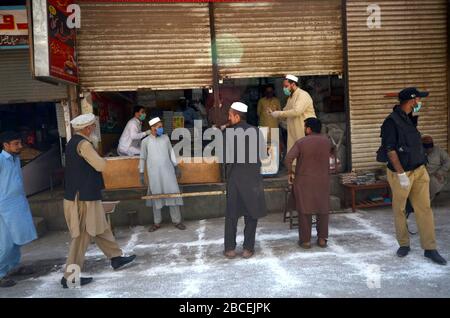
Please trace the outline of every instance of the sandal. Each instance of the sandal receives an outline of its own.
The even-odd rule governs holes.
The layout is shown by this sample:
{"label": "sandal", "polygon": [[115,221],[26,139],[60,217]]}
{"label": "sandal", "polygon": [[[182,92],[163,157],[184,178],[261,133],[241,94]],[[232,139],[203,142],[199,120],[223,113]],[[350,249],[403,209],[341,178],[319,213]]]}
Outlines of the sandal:
{"label": "sandal", "polygon": [[186,228],[186,226],[182,223],[177,223],[179,224],[175,224],[175,227],[181,230],[185,230]]}
{"label": "sandal", "polygon": [[159,224],[153,224],[151,227],[150,225],[149,232],[153,232],[161,228],[161,225]]}

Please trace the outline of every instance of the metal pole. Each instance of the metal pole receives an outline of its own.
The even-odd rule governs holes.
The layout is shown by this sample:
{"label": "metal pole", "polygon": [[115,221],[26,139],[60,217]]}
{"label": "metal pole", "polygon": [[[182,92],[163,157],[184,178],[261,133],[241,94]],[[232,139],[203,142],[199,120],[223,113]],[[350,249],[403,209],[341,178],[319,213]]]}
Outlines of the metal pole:
{"label": "metal pole", "polygon": [[218,67],[217,46],[215,24],[215,17],[214,19],[215,12],[214,3],[210,2],[209,5],[209,18],[210,26],[211,48],[212,61],[213,83],[214,106],[213,118],[216,124],[219,117],[220,98],[219,91],[219,76]]}
{"label": "metal pole", "polygon": [[346,118],[346,123],[347,127],[346,132],[346,146],[347,144],[346,153],[346,158],[347,164],[346,171],[351,171],[353,167],[352,166],[353,157],[352,159],[351,128],[351,119],[349,83],[349,75],[348,68],[349,70],[348,59],[348,43],[347,30],[348,26],[347,21],[347,0],[342,0],[341,3],[342,27],[343,56],[343,62],[344,72],[343,76],[344,80],[344,93],[345,99],[344,99]]}

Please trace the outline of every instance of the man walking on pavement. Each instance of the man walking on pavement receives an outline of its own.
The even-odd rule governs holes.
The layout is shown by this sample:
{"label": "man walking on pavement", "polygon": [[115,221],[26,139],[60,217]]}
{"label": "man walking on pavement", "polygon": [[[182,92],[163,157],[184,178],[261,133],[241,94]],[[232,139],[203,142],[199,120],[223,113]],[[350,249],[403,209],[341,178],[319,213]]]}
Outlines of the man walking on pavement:
{"label": "man walking on pavement", "polygon": [[24,267],[13,271],[20,262],[21,256],[21,247],[37,238],[37,236],[28,202],[26,198],[23,181],[20,159],[19,155],[22,149],[21,137],[18,133],[12,132],[5,132],[0,135],[0,144],[3,149],[0,153],[0,288],[12,287],[17,283],[9,277],[15,275],[25,275],[32,274],[31,270]]}
{"label": "man walking on pavement", "polygon": [[[102,173],[106,165],[106,160],[100,157],[94,148],[90,137],[95,130],[95,116],[91,114],[83,114],[70,121],[76,133],[70,140],[66,147],[65,187],[64,202],[64,212],[67,224],[72,238],[64,276],[61,280],[62,287],[69,288],[68,284],[74,284],[77,280],[72,274],[72,265],[77,265],[80,272],[84,264],[86,251],[92,238],[102,251],[111,261],[111,266],[116,270],[133,261],[136,256],[123,257],[121,250],[116,242],[106,218],[102,203],[102,191],[104,184]],[[92,277],[81,277],[79,281],[80,285],[85,285],[93,281]]]}
{"label": "man walking on pavement", "polygon": [[397,239],[400,246],[397,252],[398,257],[406,257],[410,250],[410,244],[405,211],[406,202],[408,197],[414,209],[422,247],[425,251],[423,255],[439,265],[446,265],[446,260],[437,252],[436,245],[434,218],[430,203],[430,195],[429,190],[430,178],[425,165],[426,159],[420,133],[417,128],[417,116],[413,116],[413,113],[418,113],[422,106],[421,99],[428,96],[428,92],[421,92],[412,87],[402,90],[399,94],[400,105],[395,106],[392,113],[386,118],[381,128],[382,145],[380,148],[378,161],[387,161],[387,176],[393,195],[392,205],[393,209]]}

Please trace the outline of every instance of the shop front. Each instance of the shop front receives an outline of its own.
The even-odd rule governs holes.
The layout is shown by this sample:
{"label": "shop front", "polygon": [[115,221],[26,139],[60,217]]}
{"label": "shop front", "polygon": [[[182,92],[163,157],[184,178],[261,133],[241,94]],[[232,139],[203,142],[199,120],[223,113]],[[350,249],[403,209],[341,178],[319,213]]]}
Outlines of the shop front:
{"label": "shop front", "polygon": [[[354,170],[362,172],[381,168],[375,161],[375,153],[379,143],[379,127],[395,102],[392,94],[409,85],[430,90],[429,107],[424,109],[420,123],[422,131],[433,135],[445,149],[448,142],[448,45],[446,28],[448,7],[445,0],[426,0],[423,5],[408,5],[381,0],[382,24],[380,29],[368,25],[370,3],[354,0],[293,1],[289,0],[249,3],[166,3],[118,1],[80,1],[82,25],[77,31],[77,49],[81,112],[93,112],[99,117],[100,135],[99,153],[108,159],[110,170],[105,176],[109,190],[105,194],[108,199],[138,200],[145,193],[140,186],[137,174],[137,157],[120,157],[117,152],[118,141],[127,122],[133,115],[133,105],[144,105],[147,115],[142,130],[148,129],[146,123],[152,116],[162,117],[167,134],[177,127],[192,128],[184,112],[192,108],[203,129],[223,124],[227,108],[235,101],[242,101],[249,105],[248,122],[259,125],[257,106],[265,85],[272,84],[282,106],[286,99],[282,92],[282,80],[285,73],[300,76],[300,87],[309,92],[313,99],[316,113],[324,124],[324,131],[338,148],[339,172]],[[217,163],[186,166],[184,173],[193,177],[183,181],[183,192],[207,191],[216,187],[223,188],[223,174],[217,173]],[[272,209],[279,209],[283,205],[286,182],[282,166],[277,166],[276,177],[265,178],[266,185],[281,189],[274,197]],[[207,215],[216,216],[224,204],[223,196],[218,200],[196,200],[189,213],[195,219],[204,202],[209,202]],[[335,175],[332,186],[332,194],[341,197],[343,192]],[[420,54],[412,39],[417,37],[427,45]],[[407,17],[409,13],[417,15],[419,21],[413,25]],[[134,211],[143,209],[131,203],[123,210]],[[195,153],[183,154],[190,159]],[[127,178],[119,175],[125,170]]]}
{"label": "shop front", "polygon": [[[283,105],[286,99],[282,95],[282,76],[289,73],[301,75],[302,84],[313,96],[319,115],[329,126],[325,130],[335,131],[336,144],[343,148],[341,161],[345,167],[345,107],[344,97],[341,1],[328,0],[324,1],[277,1],[265,3],[137,3],[109,1],[79,1],[83,18],[83,25],[78,31],[77,46],[80,75],[80,84],[87,107],[82,111],[92,111],[99,116],[101,128],[101,153],[105,156],[117,156],[116,147],[121,132],[132,115],[132,106],[138,104],[147,107],[148,118],[159,115],[163,119],[167,133],[178,127],[178,118],[184,118],[182,126],[193,129],[185,114],[186,107],[194,110],[196,119],[202,121],[202,128],[222,125],[226,120],[226,109],[235,101],[243,101],[249,105],[249,122],[258,126],[257,105],[265,85],[273,84]],[[274,175],[278,172],[278,161],[275,170],[269,174]],[[134,165],[136,160],[123,159]],[[220,104],[225,106],[218,110]]]}
{"label": "shop front", "polygon": [[62,146],[65,142],[66,132],[64,120],[64,105],[67,105],[67,87],[63,85],[53,85],[33,79],[30,64],[30,55],[28,41],[28,26],[25,6],[0,6],[0,12],[3,18],[2,22],[9,21],[1,24],[0,35],[0,131],[14,130],[19,131],[22,135],[25,147],[21,156],[26,194],[30,195],[48,189],[52,183],[51,176],[62,167],[61,158]]}
{"label": "shop front", "polygon": [[444,149],[449,149],[449,98],[448,63],[449,59],[448,40],[448,0],[428,0],[419,2],[377,1],[377,6],[368,11],[369,2],[350,0],[346,3],[346,23],[347,37],[350,123],[351,139],[351,160],[352,168],[359,171],[384,167],[375,161],[375,154],[380,144],[380,126],[397,102],[396,94],[403,88],[415,86],[430,93],[429,97],[424,100],[424,105],[419,114],[419,129],[422,133],[431,135],[437,144]]}

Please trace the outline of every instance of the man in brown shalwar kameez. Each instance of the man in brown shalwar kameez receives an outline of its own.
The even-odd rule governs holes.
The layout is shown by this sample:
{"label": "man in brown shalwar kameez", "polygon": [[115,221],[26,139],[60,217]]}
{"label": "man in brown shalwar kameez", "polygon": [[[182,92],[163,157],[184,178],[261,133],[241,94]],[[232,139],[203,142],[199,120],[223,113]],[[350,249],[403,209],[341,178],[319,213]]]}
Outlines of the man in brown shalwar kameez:
{"label": "man in brown shalwar kameez", "polygon": [[105,187],[101,171],[105,170],[106,160],[100,157],[95,150],[90,137],[95,129],[95,116],[91,114],[85,114],[77,117],[71,121],[75,134],[66,146],[65,186],[64,203],[64,212],[67,224],[72,238],[64,276],[61,280],[62,287],[69,288],[68,284],[74,284],[86,285],[92,281],[92,277],[75,277],[78,273],[72,274],[75,265],[81,271],[84,263],[86,251],[92,238],[102,251],[111,261],[112,269],[117,269],[135,260],[135,255],[123,257],[121,250],[116,242],[106,218],[101,201],[101,190]]}
{"label": "man in brown shalwar kameez", "polygon": [[[315,118],[309,118],[305,120],[305,137],[298,140],[288,153],[285,160],[285,164],[289,173],[289,183],[293,185],[293,191],[299,224],[299,245],[306,249],[311,248],[311,238],[312,216],[314,213],[317,217],[318,246],[325,248],[327,246],[328,232],[330,183],[329,168],[329,158],[333,148],[331,143],[327,137],[320,134],[321,130],[321,121]],[[295,174],[293,170],[293,163],[295,159],[297,162]]]}

